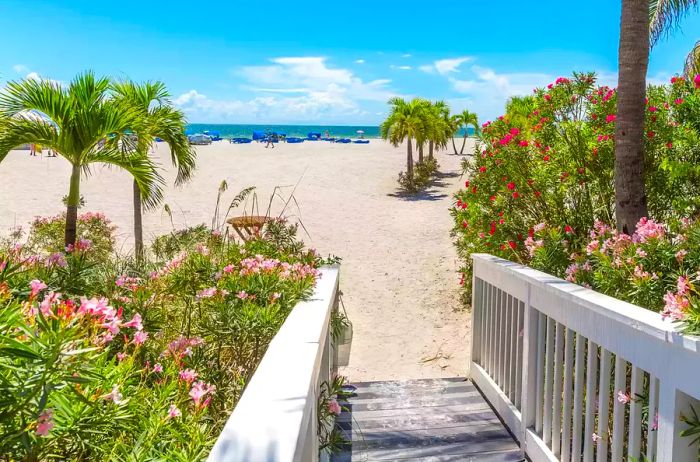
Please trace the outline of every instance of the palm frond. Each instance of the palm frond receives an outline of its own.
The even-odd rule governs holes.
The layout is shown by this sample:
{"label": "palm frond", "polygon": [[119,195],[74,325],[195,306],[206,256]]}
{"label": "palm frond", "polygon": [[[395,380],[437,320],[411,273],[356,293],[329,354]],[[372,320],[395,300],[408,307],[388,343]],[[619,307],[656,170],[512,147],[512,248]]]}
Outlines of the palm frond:
{"label": "palm frond", "polygon": [[681,20],[689,13],[692,8],[697,8],[698,4],[698,0],[649,0],[649,20],[650,42],[653,47],[661,37],[667,36],[670,32],[678,27]]}
{"label": "palm frond", "polygon": [[700,41],[697,41],[694,47],[688,55],[685,62],[684,70],[684,74],[688,80],[692,80],[696,75],[700,74]]}
{"label": "palm frond", "polygon": [[56,127],[50,123],[34,119],[29,119],[18,117],[4,118],[0,126],[0,163],[6,157],[10,150],[14,149],[22,145],[30,143],[37,143],[55,150],[61,153],[61,147],[59,135]]}
{"label": "palm frond", "polygon": [[158,166],[146,155],[142,155],[134,153],[130,153],[126,155],[119,149],[107,148],[94,150],[89,157],[91,163],[99,162],[119,167],[130,173],[140,190],[144,206],[149,209],[153,209],[161,203],[163,198],[163,190],[164,180],[159,172]]}

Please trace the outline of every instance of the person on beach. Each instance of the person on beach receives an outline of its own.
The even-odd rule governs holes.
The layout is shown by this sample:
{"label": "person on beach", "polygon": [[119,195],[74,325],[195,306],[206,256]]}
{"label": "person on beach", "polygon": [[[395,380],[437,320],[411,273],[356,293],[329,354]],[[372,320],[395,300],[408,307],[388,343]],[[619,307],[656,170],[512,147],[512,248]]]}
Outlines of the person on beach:
{"label": "person on beach", "polygon": [[36,145],[35,143],[31,143],[30,146],[30,156],[36,156]]}
{"label": "person on beach", "polygon": [[267,142],[265,146],[265,148],[272,147],[270,148],[274,148],[274,144],[272,135],[269,129],[266,132],[266,138]]}

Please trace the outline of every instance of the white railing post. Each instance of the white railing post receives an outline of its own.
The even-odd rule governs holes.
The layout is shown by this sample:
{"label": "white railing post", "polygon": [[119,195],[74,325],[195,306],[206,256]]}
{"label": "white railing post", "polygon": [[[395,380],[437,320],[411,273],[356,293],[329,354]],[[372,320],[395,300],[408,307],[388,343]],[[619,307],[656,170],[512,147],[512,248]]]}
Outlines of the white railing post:
{"label": "white railing post", "polygon": [[481,353],[481,339],[483,335],[481,331],[481,320],[483,316],[483,311],[482,282],[473,274],[472,283],[472,302],[471,325],[471,337],[470,341],[471,356],[468,362],[470,368],[471,366],[471,361],[480,362],[482,356]]}
{"label": "white railing post", "polygon": [[692,438],[681,437],[680,433],[686,426],[680,419],[681,414],[690,412],[690,406],[694,405],[696,410],[699,410],[697,401],[677,390],[670,380],[660,380],[659,395],[659,411],[657,445],[657,462],[698,462],[698,445],[690,445]]}
{"label": "white railing post", "polygon": [[521,390],[521,412],[522,420],[520,440],[522,449],[527,453],[526,440],[526,430],[535,425],[536,407],[537,375],[536,371],[538,344],[538,336],[542,333],[538,332],[539,316],[539,312],[530,305],[530,287],[528,284],[527,293],[527,298],[524,302],[523,352],[522,366],[521,371],[522,375]]}

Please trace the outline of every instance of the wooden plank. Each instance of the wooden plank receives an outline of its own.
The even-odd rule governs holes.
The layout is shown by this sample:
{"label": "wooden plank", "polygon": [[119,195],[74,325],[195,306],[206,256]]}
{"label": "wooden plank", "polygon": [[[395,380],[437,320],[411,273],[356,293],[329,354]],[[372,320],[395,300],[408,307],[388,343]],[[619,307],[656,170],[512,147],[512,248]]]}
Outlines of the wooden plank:
{"label": "wooden plank", "polygon": [[596,453],[598,462],[606,462],[608,457],[608,439],[609,409],[611,381],[611,375],[612,371],[611,366],[612,355],[608,350],[602,349],[600,360],[600,381],[598,393],[599,397],[598,402],[598,425],[597,434],[600,438],[597,443]]}
{"label": "wooden plank", "polygon": [[554,319],[548,318],[547,321],[546,342],[545,355],[545,371],[544,394],[543,438],[544,443],[551,447],[552,433],[553,390],[553,385],[554,379],[553,375],[554,369],[555,323]]}
{"label": "wooden plank", "polygon": [[628,425],[629,429],[628,444],[628,450],[627,457],[635,460],[639,460],[641,452],[641,441],[642,401],[640,396],[643,392],[643,387],[644,371],[637,367],[633,366],[631,373],[631,388],[630,395],[631,399]]}
{"label": "wooden plank", "polygon": [[585,397],[586,406],[585,413],[585,422],[583,438],[584,445],[583,462],[592,462],[594,455],[594,444],[592,436],[595,430],[595,420],[597,408],[597,396],[596,389],[598,382],[598,347],[593,341],[588,339],[587,358],[586,386]]}
{"label": "wooden plank", "polygon": [[543,426],[543,408],[545,373],[544,361],[545,355],[546,329],[546,317],[537,310],[538,323],[537,324],[537,352],[536,375],[536,396],[534,397],[535,407],[535,429],[538,434],[541,434]]}
{"label": "wooden plank", "polygon": [[510,381],[512,369],[511,359],[512,343],[513,312],[512,307],[513,303],[513,299],[511,295],[507,294],[506,298],[505,309],[504,349],[502,371],[502,378],[503,382],[501,387],[505,394],[512,401]]}
{"label": "wooden plank", "polygon": [[625,405],[618,400],[618,393],[626,393],[626,385],[627,363],[622,357],[616,354],[615,359],[614,384],[613,391],[613,420],[612,437],[611,454],[612,460],[622,460],[624,445],[626,438],[624,433],[625,421]]}
{"label": "wooden plank", "polygon": [[568,462],[570,459],[571,437],[572,412],[573,396],[573,376],[574,342],[575,332],[567,328],[566,333],[564,360],[564,374],[563,397],[563,419],[562,437],[560,445],[561,449],[561,460]]}
{"label": "wooden plank", "polygon": [[574,385],[574,396],[573,419],[572,439],[571,460],[572,462],[580,460],[582,452],[581,440],[582,436],[583,397],[585,363],[584,365],[585,343],[586,339],[581,334],[577,334],[575,345],[575,362]]}
{"label": "wooden plank", "polygon": [[518,316],[516,336],[516,379],[515,386],[516,394],[514,406],[522,411],[522,389],[523,367],[524,343],[524,303],[520,300],[518,303]]}
{"label": "wooden plank", "polygon": [[659,391],[659,380],[651,374],[649,380],[649,406],[647,428],[649,429],[648,434],[647,444],[646,459],[650,461],[656,459],[656,455],[658,427],[658,413]]}

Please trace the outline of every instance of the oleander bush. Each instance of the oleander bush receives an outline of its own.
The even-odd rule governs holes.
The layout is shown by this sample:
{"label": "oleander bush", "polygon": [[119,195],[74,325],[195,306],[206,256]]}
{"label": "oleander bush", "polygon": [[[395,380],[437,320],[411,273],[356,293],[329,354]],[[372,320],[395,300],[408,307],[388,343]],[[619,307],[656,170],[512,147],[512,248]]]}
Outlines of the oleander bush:
{"label": "oleander bush", "polygon": [[271,341],[295,303],[311,294],[322,260],[295,239],[296,228],[281,220],[274,223],[271,230],[247,242],[238,244],[215,232],[195,232],[201,241],[193,245],[188,238],[165,246],[169,260],[137,261],[112,256],[95,258],[99,240],[85,233],[83,244],[62,252],[51,245],[44,223],[32,228],[28,239],[35,247],[12,245],[0,249],[0,455],[0,460],[203,460]]}
{"label": "oleander bush", "polygon": [[[624,252],[647,252],[647,260],[625,254],[635,265],[613,266],[603,254],[587,255],[586,250],[593,238],[614,227],[614,134],[616,107],[616,89],[596,85],[595,75],[589,73],[560,78],[546,88],[536,89],[528,107],[532,111],[523,119],[522,114],[507,114],[483,125],[474,161],[465,161],[466,186],[455,194],[455,202],[451,211],[455,224],[453,232],[458,250],[464,261],[462,281],[468,296],[471,277],[470,254],[483,252],[524,263],[561,276],[578,265],[592,270],[579,273],[574,282],[585,283],[601,291],[657,311],[665,308],[664,298],[685,271],[690,278],[700,265],[691,255],[682,265],[673,266],[668,252],[684,250],[677,241],[652,239],[648,242],[637,242],[640,231],[630,230],[630,236],[608,234],[604,239],[620,239],[634,243]],[[667,230],[666,236],[692,237],[681,232],[678,224],[682,219],[696,217],[700,211],[700,118],[700,78],[692,82],[677,76],[667,86],[648,86],[646,105],[645,136],[645,179],[650,217],[640,224],[642,234],[650,222]],[[642,271],[657,276],[648,280],[634,276],[634,267],[642,265]],[[683,317],[692,332],[694,313]],[[687,234],[697,229],[691,219]],[[652,243],[659,244],[659,248],[648,248]]]}

